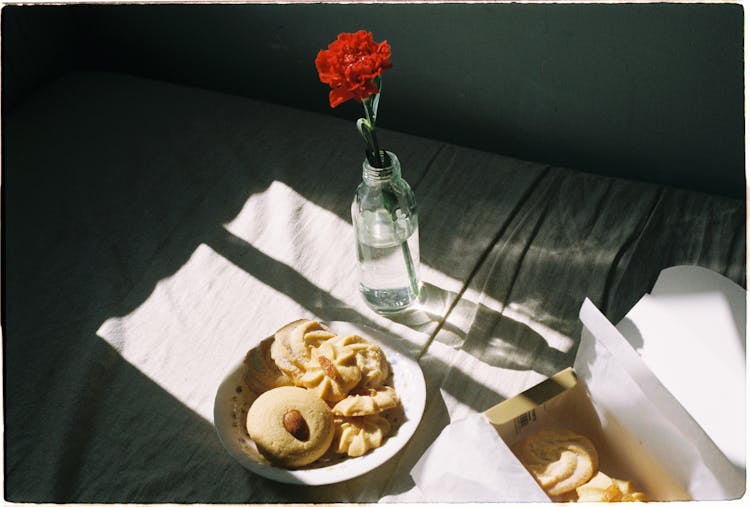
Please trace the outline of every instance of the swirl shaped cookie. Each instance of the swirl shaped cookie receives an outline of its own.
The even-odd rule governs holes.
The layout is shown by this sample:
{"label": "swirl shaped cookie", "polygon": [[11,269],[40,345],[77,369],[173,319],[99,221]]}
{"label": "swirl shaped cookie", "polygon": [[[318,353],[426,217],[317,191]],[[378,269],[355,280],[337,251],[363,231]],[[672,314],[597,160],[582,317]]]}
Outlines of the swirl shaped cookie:
{"label": "swirl shaped cookie", "polygon": [[370,450],[381,446],[391,431],[391,425],[387,419],[377,414],[367,416],[335,418],[335,437],[332,445],[335,452],[342,454],[346,454],[350,457],[360,457]]}
{"label": "swirl shaped cookie", "polygon": [[542,430],[527,437],[517,446],[516,453],[520,460],[545,491],[552,496],[556,496],[571,492],[591,479],[597,470],[598,466],[598,454],[596,449],[589,439],[570,430],[559,429],[557,430]]}
{"label": "swirl shaped cookie", "polygon": [[333,415],[350,417],[355,416],[361,416],[379,413],[397,406],[399,401],[396,391],[391,386],[379,386],[381,387],[369,389],[362,393],[354,394],[349,395],[334,405],[332,409]]}
{"label": "swirl shaped cookie", "polygon": [[299,326],[310,321],[303,319],[298,319],[287,324],[278,329],[274,334],[274,339],[270,348],[270,354],[277,367],[286,375],[294,381],[304,374],[304,363],[297,360],[292,352],[290,342],[290,334]]}
{"label": "swirl shaped cookie", "polygon": [[332,443],[335,433],[332,413],[326,403],[309,391],[299,387],[285,386],[267,391],[259,396],[252,404],[247,414],[246,429],[261,453],[274,463],[290,468],[300,467],[312,463],[325,453]]}
{"label": "swirl shaped cookie", "polygon": [[270,349],[274,340],[273,335],[261,341],[259,345],[253,348],[247,353],[243,362],[244,366],[244,371],[243,378],[247,386],[258,395],[266,391],[277,387],[293,385],[292,380],[279,369],[271,357],[270,353]]}
{"label": "swirl shaped cookie", "polygon": [[373,343],[358,335],[350,334],[336,336],[333,340],[337,345],[346,346],[355,352],[358,365],[362,373],[362,378],[357,388],[363,388],[365,389],[378,387],[384,384],[390,373],[390,365],[383,351],[377,344]]}
{"label": "swirl shaped cookie", "polygon": [[345,347],[341,347],[327,341],[316,348],[312,349],[310,361],[305,365],[305,373],[295,382],[298,386],[305,387],[327,402],[336,403],[345,398],[351,389],[357,385],[361,378],[361,372],[357,364],[354,352]]}
{"label": "swirl shaped cookie", "polygon": [[286,341],[293,358],[297,364],[305,365],[311,358],[311,350],[318,347],[323,343],[336,335],[329,331],[327,327],[318,321],[311,320],[309,321],[304,321],[292,329],[287,336]]}

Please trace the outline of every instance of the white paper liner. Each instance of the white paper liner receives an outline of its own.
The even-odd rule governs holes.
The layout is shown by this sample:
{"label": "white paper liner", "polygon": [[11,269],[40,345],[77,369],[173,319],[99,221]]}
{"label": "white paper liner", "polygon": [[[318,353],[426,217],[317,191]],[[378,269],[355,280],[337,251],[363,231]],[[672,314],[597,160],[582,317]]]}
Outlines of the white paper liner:
{"label": "white paper liner", "polygon": [[519,462],[515,458],[483,413],[475,413],[446,427],[412,470],[411,475],[424,497],[423,501],[434,502],[549,502],[550,500]]}

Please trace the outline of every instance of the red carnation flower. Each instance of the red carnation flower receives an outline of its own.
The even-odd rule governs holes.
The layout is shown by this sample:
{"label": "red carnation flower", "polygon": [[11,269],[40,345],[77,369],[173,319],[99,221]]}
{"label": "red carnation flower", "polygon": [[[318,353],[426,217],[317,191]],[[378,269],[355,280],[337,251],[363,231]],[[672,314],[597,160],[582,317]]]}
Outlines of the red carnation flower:
{"label": "red carnation flower", "polygon": [[315,63],[321,82],[328,84],[331,88],[329,99],[331,107],[335,107],[350,99],[354,99],[360,102],[364,99],[380,91],[374,81],[383,71],[392,67],[390,45],[385,41],[378,43],[374,42],[372,33],[362,30],[353,33],[342,33],[338,35],[337,39],[328,45],[328,49],[319,51]]}

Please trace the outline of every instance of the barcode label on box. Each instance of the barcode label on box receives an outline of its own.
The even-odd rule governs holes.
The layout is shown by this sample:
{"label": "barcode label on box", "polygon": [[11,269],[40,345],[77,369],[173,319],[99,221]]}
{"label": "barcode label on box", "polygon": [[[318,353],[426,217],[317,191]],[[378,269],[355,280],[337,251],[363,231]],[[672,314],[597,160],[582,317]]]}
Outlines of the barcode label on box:
{"label": "barcode label on box", "polygon": [[517,417],[514,421],[514,426],[516,434],[520,433],[524,427],[533,422],[537,419],[535,408],[529,411]]}

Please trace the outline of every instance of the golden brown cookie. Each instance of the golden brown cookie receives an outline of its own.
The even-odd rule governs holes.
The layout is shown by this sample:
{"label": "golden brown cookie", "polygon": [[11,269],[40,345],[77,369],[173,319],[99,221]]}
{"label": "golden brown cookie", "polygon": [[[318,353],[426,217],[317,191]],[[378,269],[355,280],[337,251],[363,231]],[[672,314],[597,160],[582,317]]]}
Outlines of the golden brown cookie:
{"label": "golden brown cookie", "polygon": [[573,490],[566,493],[559,495],[550,495],[551,500],[556,503],[561,503],[578,502],[578,495],[575,490]]}
{"label": "golden brown cookie", "polygon": [[305,365],[305,372],[295,383],[299,386],[309,389],[322,399],[331,403],[335,403],[345,398],[351,389],[359,383],[361,376],[354,352],[345,347],[340,347],[326,340],[317,348],[312,349],[310,361]]}
{"label": "golden brown cookie", "polygon": [[617,485],[621,492],[623,496],[618,501],[625,502],[644,502],[648,501],[648,497],[645,493],[634,488],[631,482],[626,480],[614,479],[613,477],[613,482]]}
{"label": "golden brown cookie", "polygon": [[520,460],[545,491],[552,496],[562,495],[571,491],[590,480],[598,469],[598,454],[593,444],[585,437],[571,431],[562,429],[558,430],[542,430],[525,438],[516,448],[516,453]]}
{"label": "golden brown cookie", "polygon": [[379,415],[367,415],[369,416],[335,418],[335,437],[332,445],[335,452],[353,457],[362,456],[370,450],[381,446],[391,431],[391,426],[387,419]]}
{"label": "golden brown cookie", "polygon": [[305,321],[295,327],[290,331],[286,340],[290,351],[297,364],[304,365],[311,359],[311,350],[318,347],[324,342],[334,337],[336,335],[329,331],[327,327],[318,321],[314,320]]}
{"label": "golden brown cookie", "polygon": [[263,340],[255,347],[248,351],[243,362],[244,366],[244,371],[243,378],[248,387],[258,395],[270,389],[283,386],[293,385],[292,380],[281,371],[271,357],[270,349],[275,337],[271,336]]}
{"label": "golden brown cookie", "polygon": [[578,501],[585,502],[615,502],[621,500],[622,493],[616,483],[607,475],[599,471],[587,482],[575,488],[578,497]]}
{"label": "golden brown cookie", "polygon": [[391,386],[379,386],[381,387],[368,389],[364,391],[349,395],[334,405],[331,412],[338,416],[361,416],[379,413],[397,406],[399,401],[396,391]]}
{"label": "golden brown cookie", "polygon": [[275,332],[273,344],[271,344],[270,353],[273,360],[279,369],[281,371],[293,380],[299,379],[304,372],[304,364],[296,360],[291,350],[289,343],[289,335],[300,325],[310,321],[304,319],[300,319],[291,322],[283,326]]}
{"label": "golden brown cookie", "polygon": [[262,454],[275,464],[291,468],[299,467],[312,463],[325,453],[331,444],[335,433],[332,414],[327,404],[311,392],[299,387],[285,386],[267,391],[259,396],[250,407],[247,415],[246,426],[248,433]]}
{"label": "golden brown cookie", "polygon": [[390,365],[383,351],[377,344],[373,343],[358,335],[351,334],[336,336],[333,340],[336,344],[348,347],[355,352],[357,359],[357,363],[362,373],[362,378],[357,388],[374,388],[383,385],[390,373]]}
{"label": "golden brown cookie", "polygon": [[583,502],[623,502],[646,501],[646,495],[635,489],[630,481],[612,478],[600,471],[586,483],[576,488],[576,492],[578,496],[578,501]]}

